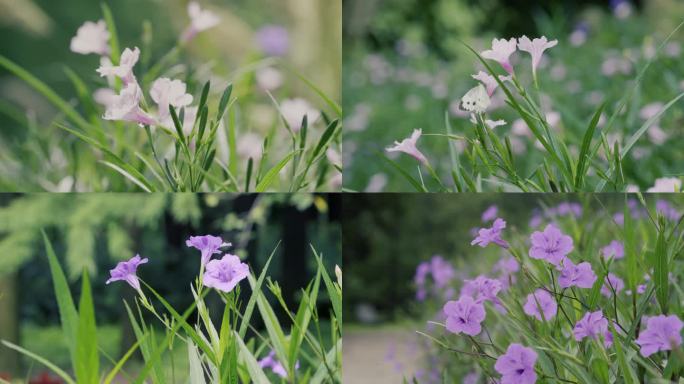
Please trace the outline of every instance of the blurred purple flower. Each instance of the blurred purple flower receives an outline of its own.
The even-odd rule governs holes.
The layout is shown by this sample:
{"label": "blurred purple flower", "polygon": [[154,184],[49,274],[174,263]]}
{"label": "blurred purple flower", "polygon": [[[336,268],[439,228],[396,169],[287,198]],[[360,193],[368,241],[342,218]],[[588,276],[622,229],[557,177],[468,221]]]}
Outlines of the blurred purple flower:
{"label": "blurred purple flower", "polygon": [[119,262],[114,269],[110,270],[111,277],[106,281],[106,285],[116,281],[125,281],[135,289],[140,291],[140,284],[136,272],[139,265],[149,262],[147,258],[141,259],[140,255],[137,255],[127,261]]}
{"label": "blurred purple flower", "polygon": [[446,323],[446,329],[455,334],[464,333],[471,336],[477,336],[481,331],[481,323],[485,318],[485,311],[483,305],[474,301],[470,296],[463,296],[457,301],[448,301],[443,308],[443,312],[447,316]]}
{"label": "blurred purple flower", "polygon": [[531,236],[531,241],[532,245],[529,251],[530,258],[545,260],[557,266],[559,265],[574,248],[572,238],[564,234],[553,224],[548,224],[543,232],[535,231]]}
{"label": "blurred purple flower", "polygon": [[506,227],[506,223],[502,218],[497,218],[494,222],[491,228],[483,228],[479,229],[477,237],[471,242],[471,245],[478,245],[483,248],[492,243],[496,244],[504,248],[508,248],[509,244],[504,240],[501,237],[502,230]]}
{"label": "blurred purple flower", "polygon": [[675,221],[679,219],[680,215],[678,211],[669,201],[663,200],[657,200],[655,205],[657,213],[661,215],[670,220]]}
{"label": "blurred purple flower", "polygon": [[201,261],[202,265],[206,264],[209,261],[213,254],[220,254],[221,252],[219,249],[223,246],[230,246],[230,243],[224,243],[221,237],[209,235],[205,235],[201,236],[191,236],[186,242],[186,246],[195,248],[201,251]]}
{"label": "blurred purple flower", "polygon": [[415,129],[410,137],[405,139],[400,142],[395,140],[394,146],[386,148],[386,152],[402,152],[407,154],[413,157],[419,161],[424,164],[428,164],[427,158],[418,150],[417,145],[417,140],[421,137],[422,133],[422,129]]}
{"label": "blurred purple flower", "polygon": [[273,56],[284,56],[289,51],[289,37],[287,29],[285,27],[277,25],[266,25],[258,30],[256,33],[256,40],[261,49],[266,55]]}
{"label": "blurred purple flower", "polygon": [[497,217],[498,209],[496,205],[491,205],[483,212],[481,218],[484,223],[489,222],[495,220]]}
{"label": "blurred purple flower", "polygon": [[601,251],[603,256],[606,260],[612,257],[615,260],[624,258],[624,245],[620,242],[616,240],[612,240],[607,246],[603,247]]}
{"label": "blurred purple flower", "polygon": [[587,262],[583,262],[577,265],[573,264],[568,258],[563,263],[560,275],[558,279],[559,285],[562,288],[568,288],[574,286],[582,288],[591,288],[597,279],[597,278],[592,269],[591,264]]}
{"label": "blurred purple flower", "polygon": [[[259,367],[264,368],[270,368],[277,375],[282,378],[287,378],[287,373],[284,366],[276,359],[275,353],[272,349],[267,356],[260,360],[258,362]],[[295,369],[299,369],[299,363],[297,360],[295,367]]]}
{"label": "blurred purple flower", "polygon": [[613,294],[613,292],[618,293],[624,289],[624,283],[622,279],[612,273],[609,273],[604,280],[604,284],[601,288],[601,294],[607,297],[611,297]]}
{"label": "blurred purple flower", "polygon": [[478,384],[479,380],[481,376],[479,372],[475,371],[468,373],[463,379],[463,380],[462,384]]}
{"label": "blurred purple flower", "polygon": [[608,329],[608,320],[603,315],[601,310],[594,312],[587,312],[575,325],[573,329],[573,333],[575,340],[580,341],[587,337],[598,340],[602,335],[604,339],[604,345],[609,348],[612,344],[613,339],[612,334]]}
{"label": "blurred purple flower", "polygon": [[537,354],[533,349],[525,347],[516,343],[509,345],[506,353],[498,358],[495,365],[495,370],[502,375],[500,384],[532,384],[536,383],[537,375],[534,368],[537,358]]}
{"label": "blurred purple flower", "polygon": [[249,268],[247,264],[241,262],[239,258],[234,255],[226,254],[219,260],[211,260],[206,265],[206,270],[204,274],[203,282],[205,286],[214,288],[224,292],[229,292],[233,290],[238,283],[249,275]]}
{"label": "blurred purple flower", "polygon": [[684,324],[676,315],[660,315],[648,318],[646,330],[643,330],[636,342],[641,347],[640,351],[643,356],[647,357],[659,351],[674,350],[682,344],[682,340],[681,331]]}
{"label": "blurred purple flower", "polygon": [[[524,312],[528,315],[534,317],[539,320],[547,321],[555,317],[557,310],[557,304],[554,298],[549,293],[542,289],[537,289],[534,293],[527,296],[527,300],[523,307]],[[541,317],[543,312],[543,318]]]}
{"label": "blurred purple flower", "polygon": [[518,261],[513,257],[503,257],[493,266],[493,272],[499,274],[498,281],[500,281],[502,285],[502,289],[507,289],[511,284],[515,283],[516,279],[514,274],[519,271],[520,267]]}
{"label": "blurred purple flower", "polygon": [[465,280],[461,292],[461,296],[468,296],[474,299],[478,303],[482,303],[485,301],[491,301],[493,302],[498,301],[497,296],[503,287],[499,280],[492,279],[482,275],[481,275],[472,280]]}
{"label": "blurred purple flower", "polygon": [[453,279],[455,275],[455,271],[451,264],[442,257],[438,255],[433,256],[430,262],[430,266],[434,282],[436,287],[441,289],[448,285],[449,282]]}

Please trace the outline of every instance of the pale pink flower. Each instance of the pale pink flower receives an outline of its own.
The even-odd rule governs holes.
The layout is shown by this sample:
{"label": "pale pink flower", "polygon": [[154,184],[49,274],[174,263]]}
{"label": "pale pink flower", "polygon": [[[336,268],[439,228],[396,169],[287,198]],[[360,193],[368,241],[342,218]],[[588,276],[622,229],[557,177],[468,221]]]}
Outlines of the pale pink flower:
{"label": "pale pink flower", "polygon": [[159,110],[159,115],[160,119],[163,119],[170,115],[169,107],[170,105],[175,107],[178,113],[180,113],[179,108],[187,106],[192,103],[193,99],[192,95],[186,93],[186,84],[179,80],[172,80],[168,78],[158,78],[153,83],[150,90],[150,97],[158,104]]}
{"label": "pale pink flower", "polygon": [[669,136],[659,125],[652,125],[647,132],[648,137],[651,142],[657,145],[661,145],[665,143]]}
{"label": "pale pink flower", "polygon": [[639,115],[643,120],[647,120],[657,115],[664,106],[665,105],[661,102],[654,102],[646,105],[640,109]]}
{"label": "pale pink flower", "polygon": [[116,100],[117,94],[115,91],[109,88],[98,88],[93,94],[93,99],[98,103],[106,107],[113,103]]}
{"label": "pale pink flower", "polygon": [[142,92],[139,86],[135,83],[130,83],[122,90],[120,94],[114,97],[111,103],[107,107],[103,118],[106,120],[118,120],[135,122],[146,125],[152,125],[156,122],[152,117],[147,114],[140,108],[139,103],[142,97]]}
{"label": "pale pink flower", "polygon": [[[113,67],[113,64],[109,56],[101,56],[100,59],[100,67]],[[107,84],[111,87],[113,87],[115,83],[115,76],[112,74],[105,76],[107,81]]]}
{"label": "pale pink flower", "polygon": [[[485,119],[484,123],[489,129],[493,129],[499,126],[502,126],[507,124],[508,123],[504,120],[500,119],[495,121],[489,119]],[[477,120],[475,118],[474,114],[471,114],[471,118],[470,120],[473,124],[477,124]]]}
{"label": "pale pink flower", "polygon": [[522,37],[518,39],[518,49],[526,52],[530,53],[532,57],[532,70],[536,77],[536,70],[539,63],[545,50],[553,47],[557,45],[558,41],[556,40],[548,41],[545,36],[531,40],[526,36],[523,35]]}
{"label": "pale pink flower", "polygon": [[281,103],[280,108],[284,119],[292,130],[292,131],[297,132],[301,129],[301,125],[303,121],[304,116],[307,116],[308,126],[312,125],[320,116],[320,112],[316,109],[306,100],[299,98],[292,99],[286,99]]}
{"label": "pale pink flower", "polygon": [[395,141],[395,145],[392,147],[386,148],[386,152],[403,152],[413,157],[424,164],[428,164],[427,158],[417,149],[416,145],[418,140],[422,134],[422,129],[415,129],[410,137],[403,140],[401,142]]}
{"label": "pale pink flower", "polygon": [[237,152],[239,156],[245,159],[251,158],[253,159],[257,159],[261,158],[263,150],[263,138],[259,135],[253,132],[249,132],[239,136],[237,140]]}
{"label": "pale pink flower", "polygon": [[[198,107],[194,106],[195,107],[185,107],[183,121],[179,121],[182,125],[182,130],[185,135],[190,135],[192,131],[194,123],[197,117]],[[165,115],[159,115],[160,125],[170,130],[175,131],[175,125],[171,115],[168,111]],[[180,110],[176,111],[180,120]]]}
{"label": "pale pink flower", "polygon": [[219,24],[220,19],[214,12],[204,9],[206,10],[201,9],[199,3],[195,1],[191,1],[188,5],[187,10],[191,20],[191,24],[186,28],[181,37],[181,41],[186,42],[194,38],[196,34],[211,28]]}
{"label": "pale pink flower", "polygon": [[[472,78],[479,81],[484,85],[489,96],[491,97],[498,86],[496,79],[491,75],[483,71],[479,71],[476,75],[472,75]],[[500,74],[499,79],[501,81],[510,81],[512,76],[501,76]]]}
{"label": "pale pink flower", "polygon": [[137,81],[133,72],[133,68],[139,59],[140,51],[138,47],[136,47],[132,50],[126,47],[121,56],[119,66],[114,66],[110,61],[110,65],[101,65],[96,71],[103,77],[116,76],[123,80],[124,85],[128,85]]}
{"label": "pale pink flower", "polygon": [[270,67],[264,67],[256,70],[255,75],[256,84],[260,89],[268,91],[272,91],[280,87],[283,83],[283,76],[281,72],[274,68]]}
{"label": "pale pink flower", "polygon": [[647,189],[647,192],[651,193],[674,192],[681,192],[682,183],[680,179],[675,177],[667,177],[663,178],[657,178],[653,187]]}
{"label": "pale pink flower", "polygon": [[481,52],[481,56],[484,58],[494,60],[498,62],[509,74],[513,74],[513,68],[509,59],[511,54],[512,54],[516,51],[517,41],[514,37],[509,40],[501,39],[492,39],[492,49]]}
{"label": "pale pink flower", "polygon": [[110,35],[107,29],[107,26],[104,20],[100,20],[97,22],[87,21],[77,30],[77,34],[72,39],[70,43],[70,48],[73,53],[86,54],[94,53],[103,56],[109,54],[109,46],[108,42]]}

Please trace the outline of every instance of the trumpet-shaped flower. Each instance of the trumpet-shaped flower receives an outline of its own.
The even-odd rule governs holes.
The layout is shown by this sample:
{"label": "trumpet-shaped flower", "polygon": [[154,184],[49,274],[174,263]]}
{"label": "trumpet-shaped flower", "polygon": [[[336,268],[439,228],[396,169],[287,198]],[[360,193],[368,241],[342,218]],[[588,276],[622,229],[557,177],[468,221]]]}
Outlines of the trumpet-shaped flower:
{"label": "trumpet-shaped flower", "polygon": [[140,255],[137,255],[127,261],[119,262],[114,269],[110,270],[110,279],[106,280],[106,284],[116,281],[125,281],[135,289],[140,291],[140,284],[136,272],[139,265],[149,262],[147,258],[141,259]]}
{"label": "trumpet-shaped flower", "polygon": [[301,128],[304,116],[307,116],[308,125],[310,125],[317,121],[320,116],[320,111],[316,109],[306,100],[299,98],[295,98],[293,99],[287,99],[282,101],[280,108],[283,118],[287,123],[293,132],[298,132]]}
{"label": "trumpet-shaped flower", "polygon": [[610,297],[613,295],[613,292],[618,293],[624,289],[625,285],[623,280],[617,276],[610,272],[606,277],[604,281],[604,285],[602,286],[600,291],[603,296]]}
{"label": "trumpet-shaped flower", "polygon": [[602,336],[604,337],[604,345],[607,347],[611,347],[613,340],[612,334],[608,329],[608,320],[603,315],[602,311],[600,310],[593,312],[587,312],[575,325],[573,329],[573,333],[575,340],[580,341],[587,337],[597,340]]}
{"label": "trumpet-shaped flower", "polygon": [[176,109],[187,106],[192,103],[193,99],[192,95],[186,93],[186,84],[179,80],[174,80],[167,78],[159,78],[154,81],[150,90],[150,97],[159,105],[159,116],[161,120],[166,116],[170,115],[169,108],[170,105],[175,107]]}
{"label": "trumpet-shaped flower", "polygon": [[133,68],[139,59],[140,51],[138,47],[134,47],[134,49],[127,48],[126,47],[121,55],[119,65],[115,66],[111,62],[107,63],[101,63],[101,66],[97,70],[101,77],[116,76],[123,80],[124,85],[128,85],[132,83],[136,83],[137,81],[133,72]]}
{"label": "trumpet-shaped flower", "polygon": [[[491,75],[483,71],[479,71],[476,75],[472,75],[472,78],[479,81],[484,85],[489,96],[491,97],[497,88],[498,87],[498,83],[495,78]],[[499,75],[499,79],[501,82],[506,81],[510,81],[512,77],[510,76],[505,76]]]}
{"label": "trumpet-shaped flower", "polygon": [[481,52],[481,56],[484,58],[494,60],[498,62],[509,74],[513,74],[513,68],[510,62],[510,55],[516,51],[517,43],[516,38],[511,38],[510,40],[500,39],[492,39],[492,49]]}
{"label": "trumpet-shaped flower", "polygon": [[471,245],[478,245],[483,248],[492,243],[496,244],[504,248],[508,248],[509,244],[501,238],[501,234],[503,230],[506,226],[506,222],[502,218],[497,218],[493,223],[491,228],[483,228],[479,229],[478,234],[475,239],[471,243]]}
{"label": "trumpet-shaped flower", "polygon": [[535,231],[531,236],[531,240],[532,246],[529,251],[530,258],[545,260],[557,266],[566,259],[566,255],[573,250],[573,241],[571,237],[564,234],[556,227],[552,223],[546,226],[543,232]]}
{"label": "trumpet-shaped flower", "polygon": [[186,246],[195,248],[201,251],[201,261],[203,265],[209,261],[213,254],[221,254],[220,248],[226,246],[230,246],[230,243],[225,243],[221,237],[209,235],[204,235],[202,236],[191,236],[186,242]]}
{"label": "trumpet-shaped flower", "polygon": [[532,384],[536,383],[537,375],[534,368],[538,355],[533,349],[525,347],[516,343],[510,344],[505,354],[500,356],[497,360],[494,367],[496,371],[502,375],[500,384]]}
{"label": "trumpet-shaped flower", "polygon": [[646,329],[642,331],[636,342],[640,347],[641,355],[647,357],[659,351],[674,350],[682,345],[682,339],[681,332],[684,325],[682,321],[675,315],[666,316],[665,314],[648,318]]}
{"label": "trumpet-shaped flower", "polygon": [[518,49],[527,52],[531,54],[532,60],[532,68],[534,76],[536,76],[536,70],[538,66],[543,54],[545,50],[553,47],[557,45],[558,41],[556,40],[548,41],[545,36],[531,40],[527,36],[523,36],[518,39]]}
{"label": "trumpet-shaped flower", "polygon": [[249,268],[247,264],[241,262],[239,258],[234,255],[226,254],[219,260],[211,260],[206,265],[206,271],[204,272],[203,283],[206,287],[211,287],[224,292],[229,292],[233,290],[238,283],[249,275]]}
{"label": "trumpet-shaped flower", "polygon": [[427,158],[418,150],[417,145],[417,140],[421,137],[422,133],[422,129],[415,129],[410,137],[405,139],[400,142],[396,141],[393,147],[386,148],[386,152],[402,152],[407,154],[413,157],[419,161],[424,164],[428,164]]}
{"label": "trumpet-shaped flower", "polygon": [[543,320],[547,321],[555,317],[557,310],[557,304],[553,297],[546,291],[538,288],[534,293],[527,296],[527,300],[523,307],[524,312],[528,315],[534,317],[539,320]]}
{"label": "trumpet-shaped flower", "polygon": [[187,42],[194,38],[199,33],[215,26],[219,24],[220,19],[214,12],[204,9],[206,10],[201,9],[199,3],[195,1],[191,1],[188,5],[187,9],[191,22],[181,36],[181,41]]}
{"label": "trumpet-shaped flower", "polygon": [[110,48],[108,42],[110,35],[104,20],[100,20],[96,22],[87,21],[77,30],[77,34],[71,39],[70,46],[71,51],[81,54],[87,54],[94,53],[102,56],[110,54],[109,53]]}
{"label": "trumpet-shaped flower", "polygon": [[624,256],[624,245],[620,242],[616,240],[612,240],[607,246],[603,247],[601,251],[604,258],[607,259],[611,258],[616,259],[622,259]]}
{"label": "trumpet-shaped flower", "polygon": [[485,311],[483,305],[478,303],[469,296],[463,296],[456,301],[448,301],[443,308],[443,312],[447,316],[446,323],[446,329],[451,332],[456,334],[463,333],[472,336],[478,335],[481,331],[481,323],[485,318]]}
{"label": "trumpet-shaped flower", "polygon": [[569,259],[563,261],[560,277],[559,275],[558,281],[561,288],[568,288],[574,286],[582,288],[591,288],[597,279],[597,278],[592,269],[591,264],[587,262],[583,262],[577,265],[573,264]]}
{"label": "trumpet-shaped flower", "polygon": [[110,98],[110,104],[107,105],[105,113],[103,117],[106,120],[118,120],[134,122],[145,125],[152,125],[156,123],[155,119],[147,114],[140,108],[139,103],[142,97],[142,92],[137,83],[129,83],[121,92],[120,94]]}
{"label": "trumpet-shaped flower", "polygon": [[284,56],[289,51],[289,37],[287,29],[278,25],[266,25],[258,30],[256,34],[256,40],[258,45],[265,54],[271,56]]}

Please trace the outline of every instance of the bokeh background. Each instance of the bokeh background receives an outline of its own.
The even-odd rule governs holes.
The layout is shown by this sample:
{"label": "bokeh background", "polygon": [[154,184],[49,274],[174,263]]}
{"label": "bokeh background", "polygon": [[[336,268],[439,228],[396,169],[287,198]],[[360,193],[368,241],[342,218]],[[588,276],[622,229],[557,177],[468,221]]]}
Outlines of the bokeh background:
{"label": "bokeh background", "polygon": [[[458,109],[459,98],[478,83],[470,77],[479,70],[477,59],[459,41],[466,42],[479,51],[489,49],[492,38],[533,37],[542,35],[558,40],[558,45],[547,52],[538,72],[548,121],[575,150],[593,113],[602,101],[607,101],[607,112],[612,113],[618,101],[631,86],[638,72],[654,54],[657,47],[684,19],[684,3],[677,0],[593,0],[573,1],[555,0],[533,1],[477,0],[345,0],[344,7],[343,105],[345,110],[344,162],[345,168],[344,187],[356,191],[413,191],[412,187],[382,159],[386,147],[409,136],[414,129],[422,128],[424,133],[446,133],[445,115],[449,118],[454,134],[472,134],[468,116]],[[681,29],[663,49],[608,138],[610,143],[620,139],[622,144],[658,108],[684,90],[684,62],[681,58],[684,33]],[[684,107],[680,101],[662,117],[657,129],[653,128],[639,141],[625,167],[626,177],[643,190],[657,177],[681,174],[682,151],[676,150],[684,138],[681,131]],[[516,164],[523,174],[529,174],[543,157],[526,135],[527,128],[515,130],[516,117],[500,98],[494,99],[489,119],[505,119],[508,125],[496,128],[501,137],[508,135],[516,152]],[[424,136],[417,144],[444,180],[451,180],[448,142],[444,137]],[[416,177],[416,161],[410,157],[393,153],[390,157]],[[529,76],[529,55],[517,53],[514,64],[519,75]],[[458,154],[461,142],[451,142]],[[525,85],[532,82],[525,76]]]}
{"label": "bokeh background", "polygon": [[[431,343],[415,332],[429,328],[428,323],[441,308],[435,303],[417,301],[417,287],[414,281],[417,266],[439,254],[454,268],[454,282],[461,282],[483,273],[488,274],[502,253],[498,247],[479,248],[470,244],[477,228],[483,227],[481,216],[488,207],[495,205],[498,209],[498,217],[506,218],[508,239],[529,235],[531,219],[545,208],[557,207],[564,203],[577,203],[582,212],[580,226],[599,217],[610,218],[613,212],[622,212],[626,198],[624,194],[492,194],[485,193],[436,194],[344,194],[342,201],[342,235],[344,271],[344,378],[350,382],[362,384],[381,383],[397,383],[420,374],[419,383],[442,382],[439,378],[430,379],[427,374],[433,366],[424,344]],[[644,197],[650,205],[658,199],[665,200],[681,211],[684,206],[684,196],[677,194],[658,194]]]}
{"label": "bokeh background", "polygon": [[[237,119],[240,169],[246,169],[248,157],[259,158],[263,139],[280,117],[271,100],[255,77],[256,68],[276,68],[280,81],[268,80],[270,91],[279,102],[287,98],[301,98],[308,101],[315,109],[329,111],[325,103],[312,88],[284,68],[289,68],[303,75],[331,99],[339,103],[341,99],[341,1],[295,0],[200,0],[201,7],[217,14],[222,21],[219,25],[197,35],[164,75],[179,78],[188,83],[188,92],[195,95],[196,103],[205,80],[212,79],[212,98],[218,99],[229,81],[234,83],[233,96],[237,97],[239,110]],[[85,21],[96,21],[103,18],[101,4],[107,3],[117,26],[120,48],[138,46],[143,54],[135,70],[139,78],[174,46],[189,22],[186,8],[190,0],[0,0],[0,54],[18,64],[51,87],[62,97],[74,105],[80,104],[76,90],[63,69],[70,68],[93,90],[107,84],[94,70],[100,65],[98,56],[76,54],[69,49],[70,40]],[[101,190],[84,169],[96,168],[87,146],[51,123],[62,116],[46,99],[19,79],[0,68],[0,191],[78,191]],[[264,27],[283,26],[288,44],[283,55],[275,56],[265,51],[257,38]],[[109,187],[118,191],[136,190],[135,186],[122,182]],[[321,123],[309,131],[312,141],[325,130]],[[97,172],[116,177],[107,167],[98,166]],[[323,191],[338,191],[339,187],[327,186]],[[225,150],[219,147],[218,154],[226,156]],[[284,143],[287,132],[282,127]],[[275,148],[271,158],[278,156]]]}
{"label": "bokeh background", "polygon": [[[63,367],[70,364],[59,321],[59,315],[40,230],[45,229],[71,281],[73,296],[79,298],[81,270],[90,270],[98,326],[100,349],[118,359],[135,341],[122,300],[133,302],[135,292],[124,284],[105,285],[110,270],[119,261],[128,259],[137,253],[150,259],[149,263],[140,268],[138,275],[181,312],[194,302],[189,288],[199,270],[199,252],[184,245],[190,235],[215,234],[234,244],[228,251],[239,255],[258,273],[279,242],[278,249],[269,268],[269,276],[281,286],[287,306],[298,304],[302,290],[315,275],[317,265],[310,246],[322,254],[328,271],[332,274],[335,265],[341,265],[340,195],[313,195],[303,194],[152,194],[0,194],[0,339],[12,341]],[[33,378],[41,373],[44,368],[2,346],[0,350],[0,375],[10,375],[15,379]],[[324,336],[331,302],[322,291],[318,301]],[[180,378],[187,364],[187,350],[177,347],[176,368]],[[287,316],[279,305],[273,305],[284,324],[288,323]],[[210,295],[209,305],[220,305],[218,297]],[[250,289],[242,289],[243,303],[247,302]],[[259,330],[262,326],[257,316],[253,325]],[[128,368],[134,373],[136,363]],[[148,324],[157,324],[151,317]]]}

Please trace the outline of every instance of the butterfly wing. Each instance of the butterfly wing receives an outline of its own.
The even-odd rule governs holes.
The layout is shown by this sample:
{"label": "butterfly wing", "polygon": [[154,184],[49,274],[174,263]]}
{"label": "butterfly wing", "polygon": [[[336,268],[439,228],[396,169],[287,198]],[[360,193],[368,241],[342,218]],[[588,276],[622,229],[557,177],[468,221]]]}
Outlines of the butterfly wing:
{"label": "butterfly wing", "polygon": [[491,105],[491,101],[486,91],[485,87],[481,84],[471,89],[462,97],[461,102],[461,108],[466,111],[478,113],[483,113]]}

